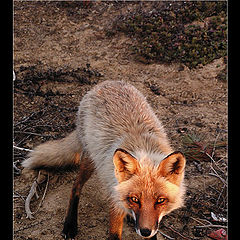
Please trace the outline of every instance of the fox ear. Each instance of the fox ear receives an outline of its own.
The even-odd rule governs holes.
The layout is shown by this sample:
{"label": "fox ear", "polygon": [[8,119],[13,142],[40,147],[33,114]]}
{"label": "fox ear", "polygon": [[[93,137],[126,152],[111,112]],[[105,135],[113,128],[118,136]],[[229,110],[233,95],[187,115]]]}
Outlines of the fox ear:
{"label": "fox ear", "polygon": [[126,151],[122,149],[117,149],[114,154],[113,158],[113,162],[115,167],[115,175],[119,183],[121,183],[121,182],[129,179],[134,174],[138,172],[140,167],[138,161],[130,154]]}
{"label": "fox ear", "polygon": [[158,168],[158,172],[159,176],[162,176],[166,178],[171,182],[177,185],[180,185],[184,175],[184,172],[186,160],[184,156],[181,152],[177,151],[172,153],[162,160]]}

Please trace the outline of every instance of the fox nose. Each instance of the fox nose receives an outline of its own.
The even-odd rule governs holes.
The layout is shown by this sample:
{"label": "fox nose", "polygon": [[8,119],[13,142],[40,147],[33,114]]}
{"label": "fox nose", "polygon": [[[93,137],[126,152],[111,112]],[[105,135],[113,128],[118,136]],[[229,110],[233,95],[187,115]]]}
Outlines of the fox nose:
{"label": "fox nose", "polygon": [[140,229],[140,232],[143,237],[147,237],[151,235],[151,230],[150,230],[146,228],[142,229]]}

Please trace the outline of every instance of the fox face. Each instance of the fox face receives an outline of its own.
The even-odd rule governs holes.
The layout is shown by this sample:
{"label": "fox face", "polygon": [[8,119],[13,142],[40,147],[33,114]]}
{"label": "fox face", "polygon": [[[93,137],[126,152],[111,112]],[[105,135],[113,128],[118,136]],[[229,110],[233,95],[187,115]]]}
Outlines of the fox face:
{"label": "fox face", "polygon": [[122,149],[117,149],[114,155],[113,161],[115,166],[115,175],[119,183],[115,188],[120,197],[120,201],[127,212],[132,216],[135,221],[135,231],[141,236],[145,238],[151,238],[157,233],[159,224],[163,216],[167,214],[173,210],[182,206],[183,202],[184,189],[183,182],[185,163],[185,158],[181,152],[174,152],[162,160],[158,166],[154,166],[148,158],[139,160],[139,161],[126,151]]}

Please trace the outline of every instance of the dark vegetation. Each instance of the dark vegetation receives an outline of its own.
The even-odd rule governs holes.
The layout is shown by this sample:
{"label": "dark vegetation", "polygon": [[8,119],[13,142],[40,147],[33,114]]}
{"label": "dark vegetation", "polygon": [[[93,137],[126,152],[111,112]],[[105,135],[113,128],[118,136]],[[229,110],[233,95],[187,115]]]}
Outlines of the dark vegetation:
{"label": "dark vegetation", "polygon": [[158,61],[164,63],[180,62],[191,68],[195,67],[200,64],[204,65],[220,57],[226,56],[227,52],[227,2],[207,2],[203,1],[183,2],[170,2],[153,2],[151,8],[146,8],[141,5],[133,11],[119,16],[114,23],[111,29],[107,33],[108,37],[120,31],[125,33],[133,38],[136,38],[136,42],[132,47],[132,51],[140,57],[144,62],[149,62]]}

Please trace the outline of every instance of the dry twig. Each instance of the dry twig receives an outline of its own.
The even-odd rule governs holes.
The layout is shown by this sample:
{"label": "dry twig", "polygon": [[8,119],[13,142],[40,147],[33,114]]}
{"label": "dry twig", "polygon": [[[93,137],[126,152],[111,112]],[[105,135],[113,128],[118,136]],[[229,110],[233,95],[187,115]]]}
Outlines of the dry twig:
{"label": "dry twig", "polygon": [[219,170],[222,172],[223,172],[217,165],[214,159],[213,160],[213,156],[210,156],[207,152],[206,154],[211,160],[213,164],[212,163],[210,167],[213,172],[208,174],[216,177],[219,178],[224,185],[227,186],[227,184],[226,180],[222,178],[214,168],[213,165],[214,164],[217,168]]}
{"label": "dry twig", "polygon": [[20,197],[25,203],[25,200],[23,196],[17,192],[15,191],[13,194],[13,198],[19,198]]}
{"label": "dry twig", "polygon": [[171,227],[172,226],[167,226],[164,224],[165,227],[169,229],[173,232],[180,236],[182,240],[183,239],[189,240],[193,238],[187,237],[183,235],[179,232]]}
{"label": "dry twig", "polygon": [[29,149],[28,149],[15,146],[12,147],[18,150],[30,152],[34,151]]}
{"label": "dry twig", "polygon": [[157,231],[166,238],[172,240],[173,240],[175,239],[171,237],[159,230]]}
{"label": "dry twig", "polygon": [[41,134],[36,133],[32,132],[24,131],[15,131],[15,133],[20,133],[25,134],[38,136],[45,137],[51,137],[51,135]]}
{"label": "dry twig", "polygon": [[207,225],[195,226],[197,228],[229,228],[227,226],[221,225],[216,225],[211,224]]}
{"label": "dry twig", "polygon": [[13,166],[14,172],[15,174],[20,175],[21,173],[21,169],[20,169],[15,165],[17,164],[21,161],[18,160],[14,162],[13,161]]}

